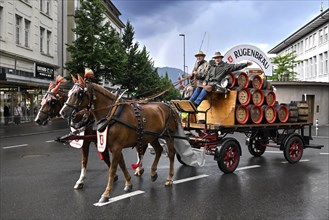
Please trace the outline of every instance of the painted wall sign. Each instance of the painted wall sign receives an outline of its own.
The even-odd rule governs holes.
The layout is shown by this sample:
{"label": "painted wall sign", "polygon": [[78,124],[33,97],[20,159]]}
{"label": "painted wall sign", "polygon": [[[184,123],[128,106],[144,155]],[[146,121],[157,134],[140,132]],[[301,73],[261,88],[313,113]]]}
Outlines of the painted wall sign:
{"label": "painted wall sign", "polygon": [[252,45],[239,45],[230,49],[225,55],[223,59],[225,61],[229,63],[238,63],[244,60],[252,61],[253,62],[259,65],[260,67],[264,72],[266,76],[272,76],[272,65],[270,60],[263,51],[262,51],[258,48]]}
{"label": "painted wall sign", "polygon": [[54,78],[54,68],[47,66],[39,65],[41,64],[36,64],[35,67],[35,76],[38,78],[46,79],[50,79],[53,80]]}

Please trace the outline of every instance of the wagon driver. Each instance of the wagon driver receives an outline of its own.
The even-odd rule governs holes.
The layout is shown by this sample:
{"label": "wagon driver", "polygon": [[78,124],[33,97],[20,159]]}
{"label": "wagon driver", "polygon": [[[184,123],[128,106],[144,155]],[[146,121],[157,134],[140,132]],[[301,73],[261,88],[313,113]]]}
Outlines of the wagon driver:
{"label": "wagon driver", "polygon": [[190,101],[197,107],[199,106],[203,99],[207,96],[208,92],[214,91],[217,84],[221,82],[221,80],[227,76],[229,72],[240,70],[248,66],[252,65],[252,62],[243,63],[239,64],[228,64],[227,62],[223,62],[222,59],[223,57],[220,52],[215,52],[214,57],[213,55],[214,62],[209,62],[209,67],[202,87],[198,87],[191,96]]}

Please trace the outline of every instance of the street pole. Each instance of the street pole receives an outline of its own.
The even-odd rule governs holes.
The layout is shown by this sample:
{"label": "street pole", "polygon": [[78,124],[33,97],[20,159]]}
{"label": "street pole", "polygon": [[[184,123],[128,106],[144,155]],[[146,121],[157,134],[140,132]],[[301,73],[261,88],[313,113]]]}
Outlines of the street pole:
{"label": "street pole", "polygon": [[178,35],[183,37],[183,57],[184,61],[183,66],[183,77],[185,77],[185,34],[180,34]]}

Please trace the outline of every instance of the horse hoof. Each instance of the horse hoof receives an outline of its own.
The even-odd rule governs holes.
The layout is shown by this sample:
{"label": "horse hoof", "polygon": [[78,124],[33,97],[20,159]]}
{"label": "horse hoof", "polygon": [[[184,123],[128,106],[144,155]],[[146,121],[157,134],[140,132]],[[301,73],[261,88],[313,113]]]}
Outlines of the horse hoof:
{"label": "horse hoof", "polygon": [[157,180],[158,176],[158,174],[156,172],[154,176],[151,176],[151,180],[154,182]]}
{"label": "horse hoof", "polygon": [[76,183],[74,187],[74,189],[82,189],[84,187],[84,183]]}
{"label": "horse hoof", "polygon": [[102,196],[98,202],[99,203],[105,203],[109,201],[109,197],[106,197]]}
{"label": "horse hoof", "polygon": [[166,186],[172,186],[173,184],[173,180],[166,180],[165,185]]}
{"label": "horse hoof", "polygon": [[144,172],[144,168],[140,170],[135,172],[134,175],[137,176],[142,176],[142,175]]}
{"label": "horse hoof", "polygon": [[114,178],[114,182],[118,181],[118,175],[115,175]]}
{"label": "horse hoof", "polygon": [[125,192],[131,192],[133,187],[132,185],[126,185],[124,189]]}

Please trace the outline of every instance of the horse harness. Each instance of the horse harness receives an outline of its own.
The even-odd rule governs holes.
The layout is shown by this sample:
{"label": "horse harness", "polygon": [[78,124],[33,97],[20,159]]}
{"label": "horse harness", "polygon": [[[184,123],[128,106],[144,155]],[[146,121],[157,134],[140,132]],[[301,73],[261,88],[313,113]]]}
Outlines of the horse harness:
{"label": "horse harness", "polygon": [[[150,135],[158,137],[156,138],[170,137],[182,139],[188,139],[185,137],[178,136],[172,135],[170,135],[170,130],[168,129],[169,123],[169,117],[174,116],[174,112],[169,104],[168,106],[170,112],[167,118],[166,119],[166,123],[161,133],[154,132],[145,130],[145,125],[147,122],[143,108],[143,105],[140,104],[136,102],[128,104],[127,103],[123,103],[121,102],[116,109],[108,125],[109,128],[116,123],[119,123],[124,125],[136,131],[137,135],[137,141],[136,145],[132,146],[137,148],[139,154],[143,154],[143,151],[145,148],[142,143],[143,141],[143,137],[146,135]],[[133,125],[121,119],[120,116],[122,112],[126,106],[131,106],[133,109],[136,118],[137,124],[136,126]],[[108,119],[104,118],[98,122],[98,129],[102,123],[103,121]],[[174,117],[176,124],[178,123],[176,117]],[[109,110],[112,111],[115,106],[114,106]],[[103,128],[102,130],[98,130],[100,131],[104,130]]]}

